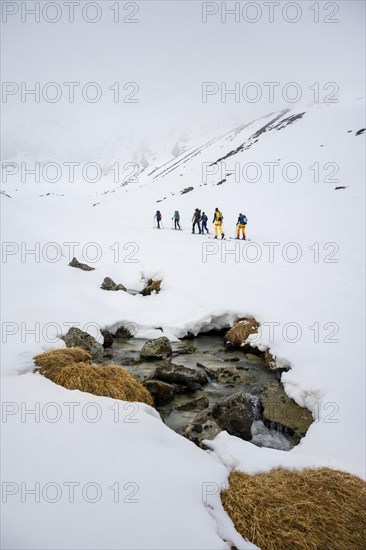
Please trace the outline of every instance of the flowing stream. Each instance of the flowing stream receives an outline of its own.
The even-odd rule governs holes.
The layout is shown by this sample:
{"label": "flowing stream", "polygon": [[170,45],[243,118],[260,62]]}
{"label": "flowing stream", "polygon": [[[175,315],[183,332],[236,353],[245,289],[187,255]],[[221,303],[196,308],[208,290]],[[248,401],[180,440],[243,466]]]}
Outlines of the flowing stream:
{"label": "flowing stream", "polygon": [[[202,400],[208,406],[221,402],[227,397],[240,391],[244,392],[250,399],[254,416],[254,420],[251,428],[252,436],[251,443],[261,447],[267,447],[283,450],[290,450],[294,445],[293,439],[278,425],[266,425],[262,417],[262,409],[259,398],[261,392],[264,385],[270,381],[279,384],[281,376],[280,372],[270,371],[261,357],[249,354],[244,355],[241,351],[227,351],[223,345],[223,335],[216,332],[200,334],[193,339],[172,343],[173,354],[169,361],[174,365],[182,365],[190,369],[202,371],[201,364],[213,368],[218,366],[222,369],[227,367],[229,381],[211,378],[206,385],[194,392],[177,394],[170,402],[156,407],[166,425],[175,431],[179,433],[185,428],[202,409]],[[141,382],[153,379],[157,367],[163,365],[162,361],[140,361],[139,353],[146,341],[145,339],[115,339],[113,346],[113,358],[105,362],[120,364]],[[241,374],[239,381],[232,381],[232,367]]]}

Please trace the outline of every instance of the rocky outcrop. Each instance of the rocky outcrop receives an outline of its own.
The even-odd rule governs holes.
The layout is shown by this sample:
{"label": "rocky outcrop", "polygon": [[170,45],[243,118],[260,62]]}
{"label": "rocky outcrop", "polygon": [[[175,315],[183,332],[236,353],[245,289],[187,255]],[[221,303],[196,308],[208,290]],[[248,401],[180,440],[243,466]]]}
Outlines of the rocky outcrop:
{"label": "rocky outcrop", "polygon": [[103,357],[104,350],[102,345],[98,343],[96,339],[88,333],[83,331],[76,327],[71,327],[67,333],[61,339],[65,342],[67,347],[79,347],[89,352],[94,360],[101,360]]}
{"label": "rocky outcrop", "polygon": [[155,406],[160,406],[164,405],[168,403],[175,397],[176,393],[176,389],[173,385],[157,380],[148,380],[143,384],[153,397]]}
{"label": "rocky outcrop", "polygon": [[252,437],[251,428],[253,421],[253,416],[252,405],[243,392],[238,392],[226,398],[220,403],[216,404],[196,415],[189,426],[182,431],[182,435],[186,437],[202,448],[203,446],[203,439],[211,439],[223,430],[225,430],[230,434],[249,441]]}
{"label": "rocky outcrop", "polygon": [[180,389],[182,393],[194,391],[200,388],[208,382],[208,378],[205,372],[196,370],[179,365],[175,365],[168,362],[167,364],[159,366],[156,370],[154,378],[168,383],[175,384],[181,387]]}
{"label": "rocky outcrop", "polygon": [[259,396],[260,401],[262,408],[262,412],[263,420],[267,427],[278,429],[282,431],[291,438],[295,445],[299,443],[302,437],[304,437],[309,427],[313,423],[313,418],[311,413],[308,409],[300,407],[294,400],[289,398],[285,392],[282,384],[274,381],[266,383]]}
{"label": "rocky outcrop", "polygon": [[72,267],[78,268],[84,271],[91,271],[95,269],[95,268],[88,266],[87,264],[81,263],[74,257],[70,263],[68,265]]}
{"label": "rocky outcrop", "polygon": [[147,341],[144,345],[140,352],[140,359],[147,360],[164,359],[172,355],[172,347],[168,338],[166,337],[161,337],[156,339]]}
{"label": "rocky outcrop", "polygon": [[101,289],[109,291],[120,291],[118,290],[126,291],[126,287],[124,285],[120,284],[116,284],[110,277],[106,277],[103,282],[101,286]]}

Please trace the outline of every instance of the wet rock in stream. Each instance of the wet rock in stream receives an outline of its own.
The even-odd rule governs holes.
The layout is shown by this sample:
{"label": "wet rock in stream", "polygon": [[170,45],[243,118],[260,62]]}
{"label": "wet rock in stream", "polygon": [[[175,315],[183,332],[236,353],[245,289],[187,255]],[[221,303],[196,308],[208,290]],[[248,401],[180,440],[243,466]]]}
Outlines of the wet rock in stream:
{"label": "wet rock in stream", "polygon": [[209,401],[206,395],[203,394],[182,404],[177,406],[176,409],[178,411],[183,411],[202,410],[208,408],[209,404]]}
{"label": "wet rock in stream", "polygon": [[180,434],[192,441],[199,446],[203,448],[203,440],[213,438],[224,429],[230,434],[249,441],[252,437],[251,428],[254,417],[251,402],[243,392],[238,392],[228,397],[221,402],[210,407],[195,416],[192,421]]}
{"label": "wet rock in stream", "polygon": [[254,375],[247,374],[242,371],[238,367],[229,365],[225,362],[217,360],[218,361],[208,359],[203,362],[198,362],[196,366],[203,368],[208,375],[213,379],[223,384],[238,384],[246,382],[250,384],[251,383],[255,383],[256,379]]}
{"label": "wet rock in stream", "polygon": [[154,378],[160,380],[181,386],[181,392],[191,392],[200,388],[208,382],[208,377],[204,371],[199,371],[188,368],[181,365],[177,365],[169,363],[159,366],[156,370]]}
{"label": "wet rock in stream", "polygon": [[113,346],[114,339],[113,338],[112,334],[106,329],[101,329],[101,331],[100,331],[103,337],[103,348],[109,348]]}
{"label": "wet rock in stream", "polygon": [[283,386],[275,381],[265,383],[259,397],[262,408],[263,423],[272,428],[276,428],[288,435],[292,440],[295,445],[299,443],[301,439],[306,433],[313,421],[312,413],[308,409],[300,407],[296,402],[288,397],[284,390]]}
{"label": "wet rock in stream", "polygon": [[161,337],[156,339],[147,341],[141,349],[140,354],[141,359],[150,360],[168,358],[172,353],[172,347],[168,338],[166,337]]}
{"label": "wet rock in stream", "polygon": [[173,385],[157,380],[147,380],[144,385],[153,397],[155,406],[161,406],[165,405],[174,399],[176,393],[176,389]]}

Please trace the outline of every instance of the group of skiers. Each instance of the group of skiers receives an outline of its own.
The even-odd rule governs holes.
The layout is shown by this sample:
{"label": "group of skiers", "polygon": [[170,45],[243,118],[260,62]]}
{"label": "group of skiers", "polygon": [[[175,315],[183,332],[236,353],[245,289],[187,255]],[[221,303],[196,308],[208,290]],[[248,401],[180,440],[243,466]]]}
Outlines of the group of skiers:
{"label": "group of skiers", "polygon": [[[201,213],[200,209],[196,208],[193,214],[192,221],[192,234],[196,233],[195,229],[198,228],[198,234],[210,233],[207,227],[208,218],[205,212]],[[222,239],[226,236],[223,230],[223,213],[217,208],[215,208],[212,222],[214,225],[214,238],[217,239],[219,232]],[[240,212],[238,218],[236,225],[236,239],[240,239],[240,234],[242,235],[241,239],[246,240],[246,229],[247,219],[245,215]],[[174,223],[174,229],[181,230],[180,221],[180,216],[179,211],[176,210],[173,215],[172,220]],[[154,217],[157,223],[157,228],[160,229],[160,225],[162,222],[162,215],[159,209],[157,210]]]}

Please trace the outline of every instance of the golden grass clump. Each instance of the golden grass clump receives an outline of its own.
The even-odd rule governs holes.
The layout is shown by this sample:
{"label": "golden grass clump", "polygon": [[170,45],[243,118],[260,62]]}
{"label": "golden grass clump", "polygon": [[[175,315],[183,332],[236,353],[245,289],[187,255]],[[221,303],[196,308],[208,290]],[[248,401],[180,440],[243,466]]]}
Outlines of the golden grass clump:
{"label": "golden grass clump", "polygon": [[140,293],[144,296],[150,295],[155,291],[157,295],[160,292],[162,280],[158,280],[148,279],[148,280],[145,287]]}
{"label": "golden grass clump", "polygon": [[61,368],[74,363],[82,362],[86,363],[91,361],[91,355],[83,349],[79,347],[75,347],[71,348],[66,348],[58,349],[40,354],[34,357],[34,362],[38,368],[37,371],[43,374],[49,369],[53,369],[59,367]]}
{"label": "golden grass clump", "polygon": [[60,385],[70,390],[78,390],[100,396],[104,396],[120,400],[142,402],[153,406],[153,398],[146,388],[139,382],[128,372],[122,368],[116,365],[109,365],[104,367],[84,362],[78,362],[61,367],[57,366],[45,369],[43,374],[55,383]]}
{"label": "golden grass clump", "polygon": [[237,531],[245,538],[264,550],[364,550],[366,546],[366,485],[363,480],[348,473],[327,468],[308,469],[295,471],[279,468],[266,473],[251,475],[235,471],[229,475],[229,488],[220,493],[224,508],[231,518]]}
{"label": "golden grass clump", "polygon": [[225,334],[225,342],[230,344],[231,347],[236,348],[241,348],[244,344],[250,334],[257,333],[259,327],[259,323],[254,319],[243,319],[234,324],[229,331]]}

